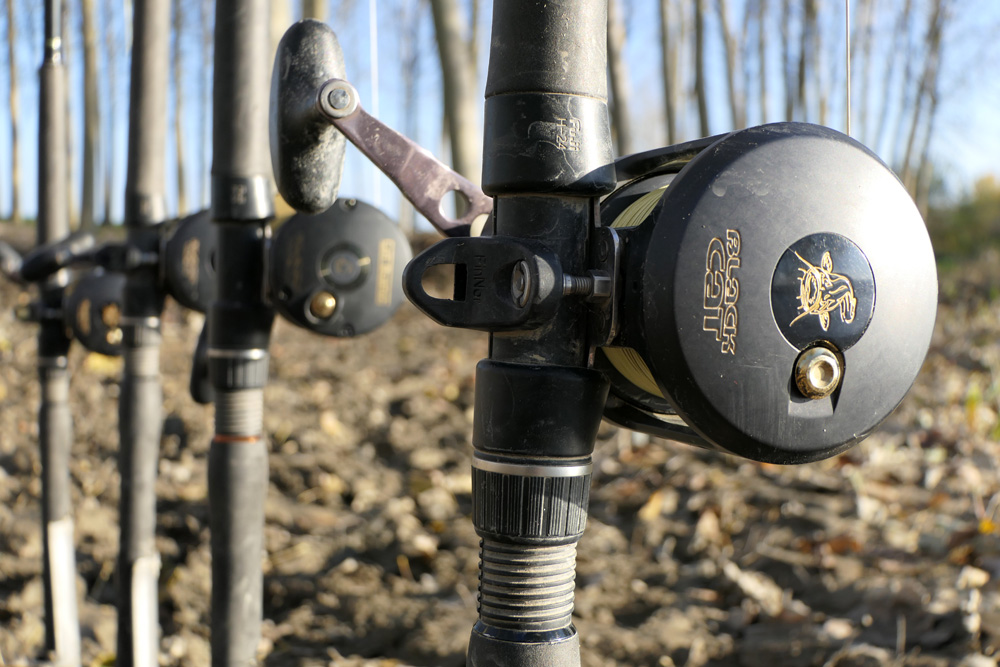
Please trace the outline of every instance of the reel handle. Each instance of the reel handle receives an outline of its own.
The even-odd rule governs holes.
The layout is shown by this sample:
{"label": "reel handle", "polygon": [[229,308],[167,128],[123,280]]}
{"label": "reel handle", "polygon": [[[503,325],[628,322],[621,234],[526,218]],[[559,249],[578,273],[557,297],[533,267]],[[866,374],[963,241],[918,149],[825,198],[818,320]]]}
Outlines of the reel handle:
{"label": "reel handle", "polygon": [[92,234],[85,232],[78,232],[68,236],[62,240],[39,247],[30,252],[24,257],[20,267],[20,277],[26,282],[38,282],[43,280],[72,264],[89,261],[92,257],[90,252],[94,247],[97,241]]}
{"label": "reel handle", "polygon": [[[449,168],[420,146],[370,115],[362,108],[357,91],[344,77],[343,56],[334,31],[320,21],[304,20],[290,27],[279,45],[272,79],[270,132],[272,165],[278,190],[289,204],[299,212],[316,214],[329,209],[336,199],[343,168],[346,140],[350,141],[397,186],[403,195],[446,237],[466,236],[492,212],[493,203],[478,186]],[[455,218],[443,214],[442,205],[448,193],[458,192],[467,204],[463,213]]]}

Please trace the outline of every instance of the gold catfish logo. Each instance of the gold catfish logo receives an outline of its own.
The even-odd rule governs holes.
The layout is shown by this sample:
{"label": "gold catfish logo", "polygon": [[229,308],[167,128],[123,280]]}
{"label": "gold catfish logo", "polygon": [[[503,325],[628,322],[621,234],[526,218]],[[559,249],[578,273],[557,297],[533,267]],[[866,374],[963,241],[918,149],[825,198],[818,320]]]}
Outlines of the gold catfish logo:
{"label": "gold catfish logo", "polygon": [[808,316],[813,315],[817,317],[823,330],[827,331],[831,321],[831,313],[837,310],[843,323],[848,324],[854,321],[857,303],[853,286],[849,278],[845,275],[834,273],[833,260],[829,251],[823,253],[819,266],[815,266],[795,251],[795,254],[804,266],[799,268],[799,314],[792,320],[791,325]]}

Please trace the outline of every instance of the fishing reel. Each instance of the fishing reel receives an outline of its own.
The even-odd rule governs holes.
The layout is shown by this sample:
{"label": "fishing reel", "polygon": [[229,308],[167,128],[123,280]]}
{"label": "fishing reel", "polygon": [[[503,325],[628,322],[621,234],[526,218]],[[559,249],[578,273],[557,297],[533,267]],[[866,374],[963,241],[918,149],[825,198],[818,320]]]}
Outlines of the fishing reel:
{"label": "fishing reel", "polygon": [[214,297],[216,276],[215,265],[216,235],[210,212],[206,210],[184,217],[175,223],[161,235],[160,265],[160,278],[166,292],[183,306],[197,312],[205,313]]}
{"label": "fishing reel", "polygon": [[298,326],[323,335],[339,337],[349,337],[373,330],[389,319],[403,301],[400,277],[412,254],[408,241],[397,225],[377,208],[353,199],[339,199],[325,212],[314,215],[296,214],[279,227],[270,243],[268,280],[272,304],[281,315]]}
{"label": "fishing reel", "polygon": [[89,351],[109,356],[120,356],[123,352],[123,333],[120,327],[121,307],[125,285],[125,275],[118,273],[111,273],[99,268],[87,272],[66,287],[62,311],[64,323],[72,338],[77,340]]}
{"label": "fishing reel", "polygon": [[[15,310],[18,319],[27,322],[55,322],[65,329],[68,338],[76,339],[89,351],[109,356],[119,356],[123,353],[122,345],[123,333],[120,327],[121,305],[124,293],[124,276],[97,268],[70,276],[68,284],[61,292],[61,299],[55,306],[39,297]],[[34,280],[23,280],[26,284]]]}
{"label": "fishing reel", "polygon": [[[604,417],[625,427],[759,461],[797,464],[836,455],[865,437],[897,407],[914,380],[928,348],[936,310],[936,269],[928,235],[917,209],[896,176],[867,148],[834,130],[798,123],[773,124],[621,158],[615,165],[617,187],[594,208],[587,271],[569,274],[542,242],[498,236],[470,238],[471,218],[491,212],[491,200],[403,137],[364,113],[353,87],[342,78],[342,58],[332,31],[322,23],[307,20],[290,28],[279,47],[272,82],[272,154],[278,186],[287,201],[300,210],[321,210],[333,202],[345,137],[355,143],[447,238],[412,259],[402,276],[404,293],[418,308],[440,324],[493,332],[521,332],[545,327],[563,299],[584,299],[589,305],[589,362],[612,380]],[[442,300],[424,291],[423,275],[436,264],[454,266],[454,297]],[[472,202],[465,218],[451,221],[441,214],[442,181]]]}
{"label": "fishing reel", "polygon": [[[500,239],[445,240],[415,258],[404,275],[406,294],[420,309],[442,324],[494,331],[523,330],[542,326],[559,298],[585,298],[591,303],[590,362],[612,380],[604,417],[624,427],[765,462],[800,463],[834,456],[865,437],[895,409],[913,383],[928,349],[936,310],[936,269],[928,235],[917,209],[896,176],[870,151],[844,135],[820,126],[780,123],[624,158],[616,164],[618,187],[602,201],[592,235],[591,266],[586,275],[563,275],[558,260],[543,249]],[[434,264],[455,264],[455,273],[468,276],[451,300],[433,298],[422,289],[421,275]]]}
{"label": "fishing reel", "polygon": [[127,242],[110,242],[98,245],[92,233],[79,232],[59,241],[36,249],[26,255],[18,268],[19,278],[26,282],[41,282],[63,269],[85,266],[91,268],[66,288],[61,314],[40,312],[39,307],[29,307],[22,316],[36,320],[51,316],[61,318],[68,330],[87,350],[113,356],[122,354],[122,332],[119,321],[127,273],[147,267],[156,267],[162,288],[185,307],[201,312],[205,311],[214,293],[214,260],[215,236],[209,213],[205,211],[172,222],[152,226],[149,231],[160,239],[156,252],[142,251]]}

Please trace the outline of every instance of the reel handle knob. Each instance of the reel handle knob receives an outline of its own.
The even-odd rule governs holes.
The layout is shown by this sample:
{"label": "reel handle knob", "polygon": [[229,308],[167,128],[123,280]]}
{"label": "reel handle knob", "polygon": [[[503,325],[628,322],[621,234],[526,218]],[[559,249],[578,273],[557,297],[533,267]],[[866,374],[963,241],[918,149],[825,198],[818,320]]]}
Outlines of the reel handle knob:
{"label": "reel handle knob", "polygon": [[282,196],[298,212],[319,213],[329,208],[336,199],[342,174],[346,147],[345,137],[330,122],[320,109],[319,92],[328,80],[346,78],[343,54],[334,31],[322,22],[307,18],[291,26],[282,38],[277,49],[272,77],[270,103],[270,151],[276,185]]}

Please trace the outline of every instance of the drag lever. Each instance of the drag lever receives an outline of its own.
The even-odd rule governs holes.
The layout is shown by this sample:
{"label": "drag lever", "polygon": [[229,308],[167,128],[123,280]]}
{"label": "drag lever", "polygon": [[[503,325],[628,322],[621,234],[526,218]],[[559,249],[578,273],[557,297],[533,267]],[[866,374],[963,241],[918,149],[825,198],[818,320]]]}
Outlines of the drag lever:
{"label": "drag lever", "polygon": [[[327,119],[391,180],[420,213],[424,215],[442,234],[452,237],[469,236],[474,224],[483,216],[488,216],[492,212],[493,202],[478,186],[449,168],[420,146],[367,113],[360,104],[358,93],[350,83],[341,79],[330,79],[319,89],[318,106]],[[462,217],[450,218],[442,212],[443,200],[450,192],[460,192],[468,204]]]}

